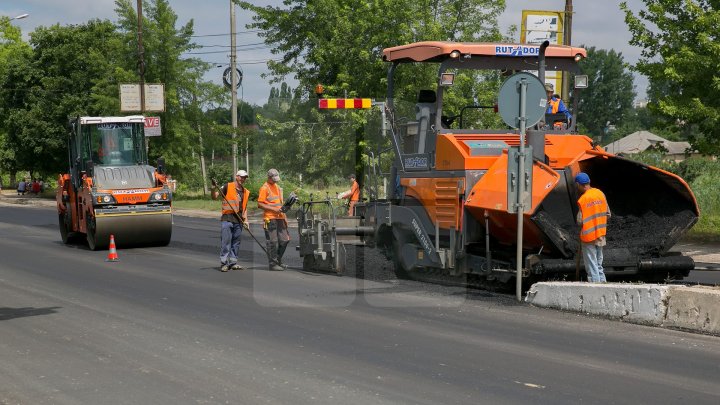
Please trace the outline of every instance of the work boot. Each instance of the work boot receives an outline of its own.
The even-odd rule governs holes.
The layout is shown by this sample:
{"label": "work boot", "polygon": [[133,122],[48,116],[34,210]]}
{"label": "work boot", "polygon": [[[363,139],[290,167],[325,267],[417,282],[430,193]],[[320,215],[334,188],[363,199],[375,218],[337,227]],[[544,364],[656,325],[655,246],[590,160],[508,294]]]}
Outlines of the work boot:
{"label": "work boot", "polygon": [[272,261],[269,265],[269,270],[272,271],[284,271],[284,268],[276,263],[272,263]]}
{"label": "work boot", "polygon": [[221,268],[220,269],[221,272],[227,272],[229,270],[230,266],[227,264],[222,264]]}

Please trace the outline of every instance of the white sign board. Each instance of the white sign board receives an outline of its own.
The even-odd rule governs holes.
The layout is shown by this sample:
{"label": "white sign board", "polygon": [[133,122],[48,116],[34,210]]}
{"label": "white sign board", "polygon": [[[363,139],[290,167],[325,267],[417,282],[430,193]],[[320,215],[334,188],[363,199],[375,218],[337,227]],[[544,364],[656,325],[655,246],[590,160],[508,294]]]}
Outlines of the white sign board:
{"label": "white sign board", "polygon": [[160,117],[145,117],[145,121],[144,125],[145,135],[146,137],[161,136],[161,130]]}
{"label": "white sign board", "polygon": [[[140,88],[139,84],[120,84],[120,110],[123,112],[134,112],[142,110]],[[164,95],[164,84],[145,84],[144,88],[145,104],[144,111],[165,112]]]}

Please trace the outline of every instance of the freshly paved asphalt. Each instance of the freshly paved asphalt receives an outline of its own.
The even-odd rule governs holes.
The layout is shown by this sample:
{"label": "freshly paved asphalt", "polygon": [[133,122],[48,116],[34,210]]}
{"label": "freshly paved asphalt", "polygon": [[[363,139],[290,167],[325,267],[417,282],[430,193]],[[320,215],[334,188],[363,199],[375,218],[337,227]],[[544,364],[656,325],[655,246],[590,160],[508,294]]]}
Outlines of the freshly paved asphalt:
{"label": "freshly paved asphalt", "polygon": [[[0,404],[194,404],[198,403],[355,404],[396,403],[430,404],[481,403],[673,403],[720,404],[720,338],[641,326],[515,304],[513,297],[403,281],[377,282],[297,271],[267,272],[260,248],[253,248],[254,270],[217,272],[218,220],[175,217],[173,240],[168,247],[119,250],[120,262],[106,263],[107,251],[91,252],[82,243],[67,246],[60,243],[56,213],[49,208],[0,206]],[[243,240],[243,257],[250,257],[251,239]],[[252,229],[261,238],[261,229]],[[291,249],[288,258],[297,256]]]}

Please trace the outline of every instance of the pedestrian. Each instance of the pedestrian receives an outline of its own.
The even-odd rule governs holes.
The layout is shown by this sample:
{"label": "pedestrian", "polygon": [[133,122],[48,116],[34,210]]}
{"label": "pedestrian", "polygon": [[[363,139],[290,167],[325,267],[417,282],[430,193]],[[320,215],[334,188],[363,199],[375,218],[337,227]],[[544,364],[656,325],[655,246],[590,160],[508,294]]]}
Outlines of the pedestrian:
{"label": "pedestrian", "polygon": [[603,267],[603,248],[606,244],[606,234],[607,224],[611,215],[607,200],[602,190],[590,186],[590,176],[582,171],[575,178],[580,196],[578,202],[579,210],[576,220],[581,227],[580,234],[581,248],[588,281],[592,283],[606,283],[606,278]]}
{"label": "pedestrian", "polygon": [[248,227],[247,218],[247,203],[249,199],[250,192],[244,185],[248,177],[248,173],[244,170],[238,170],[235,175],[235,180],[224,185],[220,190],[214,189],[211,194],[212,200],[217,200],[220,193],[225,197],[222,202],[221,229],[220,270],[226,273],[229,269],[236,270],[242,270],[243,268],[238,262],[240,244],[243,227]]}
{"label": "pedestrian", "polygon": [[355,174],[351,174],[349,177],[351,184],[351,188],[343,193],[339,194],[338,199],[348,199],[348,211],[347,215],[351,217],[354,213],[354,208],[360,198],[360,188],[358,183],[357,183]]}
{"label": "pedestrian", "polygon": [[274,168],[267,171],[267,180],[259,190],[258,201],[258,207],[263,210],[264,226],[269,264],[269,270],[274,271],[283,271],[285,266],[282,265],[282,257],[290,240],[287,225],[287,220],[285,215],[281,210],[284,202],[283,197],[283,191],[278,184],[280,180],[279,172]]}
{"label": "pedestrian", "polygon": [[25,194],[27,190],[27,183],[24,178],[23,180],[22,180],[18,183],[17,192],[18,195],[25,195]]}
{"label": "pedestrian", "polygon": [[37,180],[38,179],[33,179],[33,181],[31,187],[31,191],[36,197],[40,195],[40,193],[41,189],[40,184]]}

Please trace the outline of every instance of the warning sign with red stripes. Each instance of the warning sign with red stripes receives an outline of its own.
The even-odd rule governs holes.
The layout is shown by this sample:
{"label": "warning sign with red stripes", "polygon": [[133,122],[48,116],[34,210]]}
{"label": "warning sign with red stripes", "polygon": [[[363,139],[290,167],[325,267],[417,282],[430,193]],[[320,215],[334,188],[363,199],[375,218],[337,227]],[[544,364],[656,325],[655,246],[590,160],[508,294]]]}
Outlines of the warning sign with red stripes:
{"label": "warning sign with red stripes", "polygon": [[366,109],[372,107],[372,100],[369,98],[351,98],[349,99],[319,99],[319,105],[318,105],[320,109]]}

